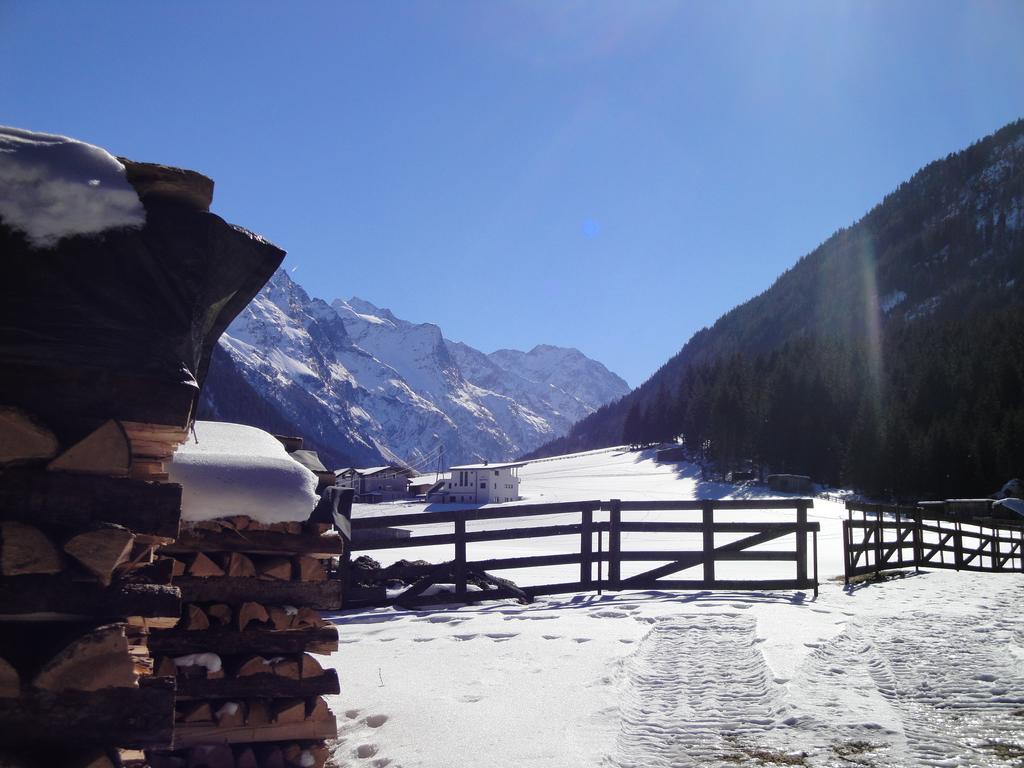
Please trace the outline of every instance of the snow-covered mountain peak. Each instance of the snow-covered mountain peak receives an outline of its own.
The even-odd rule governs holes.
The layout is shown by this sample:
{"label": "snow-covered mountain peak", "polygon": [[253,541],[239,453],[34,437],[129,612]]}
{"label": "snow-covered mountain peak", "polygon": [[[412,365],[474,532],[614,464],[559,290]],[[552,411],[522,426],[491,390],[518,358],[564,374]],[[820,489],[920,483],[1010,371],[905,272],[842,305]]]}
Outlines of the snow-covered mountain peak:
{"label": "snow-covered mountain peak", "polygon": [[[397,457],[413,464],[435,462],[442,446],[446,462],[512,459],[565,432],[573,422],[629,390],[623,381],[576,350],[540,345],[527,353],[504,349],[495,360],[467,345],[447,341],[437,324],[407,322],[363,299],[335,300],[330,304],[310,296],[280,269],[220,340],[244,379],[279,411],[303,420],[299,432],[315,432],[347,445],[332,446],[335,454],[362,455],[372,452],[390,462]],[[309,427],[311,419],[323,428]]]}

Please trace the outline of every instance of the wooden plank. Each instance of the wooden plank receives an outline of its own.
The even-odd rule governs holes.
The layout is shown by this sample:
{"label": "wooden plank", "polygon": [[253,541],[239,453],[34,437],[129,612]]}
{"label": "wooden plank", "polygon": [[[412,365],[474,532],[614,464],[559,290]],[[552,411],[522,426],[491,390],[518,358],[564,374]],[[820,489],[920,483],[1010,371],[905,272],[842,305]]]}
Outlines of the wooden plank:
{"label": "wooden plank", "polygon": [[111,523],[121,525],[135,533],[167,540],[173,539],[178,535],[181,503],[181,487],[176,484],[157,484],[128,479],[15,469],[6,470],[0,484],[0,507],[4,512],[4,518],[67,531],[78,531],[94,527],[98,523]]}
{"label": "wooden plank", "polygon": [[703,552],[703,575],[706,582],[714,581],[715,575],[714,505],[709,502],[702,502],[702,521],[704,530],[702,534]]}
{"label": "wooden plank", "polygon": [[149,652],[155,656],[178,656],[196,653],[211,652],[222,656],[236,654],[245,655],[254,654],[275,655],[307,652],[327,654],[336,651],[339,643],[337,626],[330,625],[321,628],[276,630],[262,629],[250,629],[244,632],[238,632],[232,629],[213,629],[201,632],[193,632],[178,630],[156,631],[150,634],[148,644]]}
{"label": "wooden plank", "polygon": [[183,529],[175,542],[164,547],[161,551],[168,554],[182,554],[192,552],[238,552],[252,554],[286,555],[297,554],[326,557],[341,555],[346,551],[345,543],[340,536],[315,536],[307,534],[294,535],[272,531],[238,530],[211,531],[195,529]]}
{"label": "wooden plank", "polygon": [[812,505],[809,503],[805,505],[802,501],[798,503],[797,512],[797,521],[798,529],[796,532],[796,580],[802,583],[807,581],[807,559],[808,549],[807,532],[806,528],[808,520],[808,508]]}
{"label": "wooden plank", "polygon": [[593,544],[593,511],[589,508],[583,508],[580,529],[580,581],[588,590],[592,580]]}
{"label": "wooden plank", "polygon": [[25,576],[0,579],[0,616],[7,617],[36,614],[57,614],[62,617],[119,618],[136,616],[147,617],[180,617],[181,597],[177,587],[147,584],[128,584],[116,583],[108,588],[93,582],[74,581],[62,574],[55,576]]}
{"label": "wooden plank", "polygon": [[138,688],[109,688],[92,692],[72,691],[29,691],[14,699],[0,699],[0,743],[7,745],[62,742],[80,744],[97,744],[136,748],[169,746],[172,738],[175,682],[173,678],[150,678],[141,680]]}
{"label": "wooden plank", "polygon": [[282,605],[286,604],[307,606],[317,610],[337,610],[341,608],[343,585],[338,579],[321,582],[283,581],[241,577],[201,578],[184,576],[175,579],[175,586],[181,589],[182,600],[186,602],[209,602],[224,603],[234,606],[254,600],[267,605]]}
{"label": "wooden plank", "polygon": [[272,723],[259,725],[222,727],[214,725],[178,726],[174,734],[174,748],[178,749],[198,745],[220,743],[237,744],[282,741],[309,741],[333,739],[337,737],[337,721],[332,718],[327,720],[307,720],[297,723]]}
{"label": "wooden plank", "polygon": [[529,516],[554,515],[579,512],[586,506],[597,509],[602,504],[599,500],[556,503],[551,504],[494,506],[448,512],[415,513],[368,518],[356,518],[351,521],[353,530],[379,528],[386,527],[423,525],[442,523],[453,523],[460,518],[467,521],[491,520]]}
{"label": "wooden plank", "polygon": [[609,589],[616,590],[620,589],[621,567],[621,502],[617,499],[612,499],[609,505],[609,524],[608,581]]}
{"label": "wooden plank", "polygon": [[455,522],[455,533],[456,537],[455,548],[455,556],[453,566],[453,573],[455,582],[456,592],[457,596],[465,596],[467,589],[467,583],[466,560],[467,559],[466,548],[467,537],[466,532],[466,524],[464,519],[460,519]]}
{"label": "wooden plank", "polygon": [[[766,510],[795,509],[802,504],[809,508],[813,506],[813,500],[808,498],[794,498],[790,499],[751,499],[711,500],[710,502],[715,510]],[[620,510],[624,512],[631,511],[702,511],[703,507],[709,500],[662,500],[657,501],[620,501]],[[605,503],[601,508],[607,510],[611,506]]]}
{"label": "wooden plank", "polygon": [[[464,536],[464,541],[469,543],[575,535],[580,535],[581,524],[566,524],[529,528],[510,529],[490,531],[477,531],[467,532]],[[351,547],[354,552],[370,551],[384,549],[444,545],[456,544],[460,538],[456,533],[419,536],[396,540],[362,541],[356,540]]]}
{"label": "wooden plank", "polygon": [[328,669],[322,677],[298,679],[277,676],[271,673],[234,678],[207,679],[201,678],[178,678],[177,699],[230,699],[253,698],[271,699],[282,698],[301,698],[341,693],[336,669]]}

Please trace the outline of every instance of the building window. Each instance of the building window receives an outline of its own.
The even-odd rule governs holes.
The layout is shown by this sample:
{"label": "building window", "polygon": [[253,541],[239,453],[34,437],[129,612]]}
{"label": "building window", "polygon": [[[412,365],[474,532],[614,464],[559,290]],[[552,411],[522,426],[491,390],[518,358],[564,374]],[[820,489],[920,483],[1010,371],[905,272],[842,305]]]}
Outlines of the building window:
{"label": "building window", "polygon": [[480,488],[482,489],[486,489],[487,487],[487,486],[486,482],[481,482],[480,484]]}
{"label": "building window", "polygon": [[498,476],[499,475],[499,471],[497,470],[494,471],[494,476]]}

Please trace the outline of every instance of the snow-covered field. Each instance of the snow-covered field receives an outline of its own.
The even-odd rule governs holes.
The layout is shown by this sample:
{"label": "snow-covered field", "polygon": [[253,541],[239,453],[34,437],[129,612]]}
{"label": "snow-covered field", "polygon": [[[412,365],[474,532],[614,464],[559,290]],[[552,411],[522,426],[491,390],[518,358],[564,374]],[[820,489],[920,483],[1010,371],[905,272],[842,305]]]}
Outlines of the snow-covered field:
{"label": "snow-covered field", "polygon": [[[524,606],[505,601],[413,611],[389,608],[338,614],[342,646],[330,660],[342,678],[342,694],[331,699],[340,721],[340,766],[488,766],[719,766],[750,765],[865,766],[1021,766],[1024,752],[1024,576],[932,571],[845,591],[832,577],[842,572],[840,504],[816,499],[810,518],[819,522],[820,596],[789,592],[633,592],[555,596]],[[703,483],[690,466],[656,465],[647,455],[613,450],[530,464],[521,470],[523,503],[597,499],[757,498],[764,490]],[[573,550],[572,538],[470,545],[470,559]],[[379,559],[450,559],[450,547],[381,550]],[[577,569],[504,572],[521,584],[563,580]],[[414,511],[423,505],[356,506],[356,517]],[[735,576],[763,577],[763,567],[747,562]],[[534,517],[501,525],[541,525]],[[668,548],[667,539],[648,548]]]}

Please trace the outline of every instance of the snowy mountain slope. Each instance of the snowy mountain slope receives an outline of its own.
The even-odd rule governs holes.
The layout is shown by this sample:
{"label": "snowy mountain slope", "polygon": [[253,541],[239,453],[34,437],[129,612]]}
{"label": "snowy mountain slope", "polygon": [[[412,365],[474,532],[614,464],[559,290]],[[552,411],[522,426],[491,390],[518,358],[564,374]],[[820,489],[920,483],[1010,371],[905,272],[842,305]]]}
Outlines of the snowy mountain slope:
{"label": "snowy mountain slope", "polygon": [[[410,323],[359,298],[329,304],[308,294],[280,270],[221,338],[221,345],[240,377],[278,413],[295,423],[295,431],[311,437],[321,451],[359,463],[400,460],[432,468],[442,447],[445,462],[510,459],[564,433],[572,423],[610,400],[629,391],[621,379],[576,351],[542,346],[530,353],[502,353],[501,364],[466,345],[447,341],[436,325]],[[218,416],[230,409],[231,393],[223,391],[229,376],[213,368],[204,398],[210,416]],[[523,355],[522,362],[508,361],[509,354]]]}

